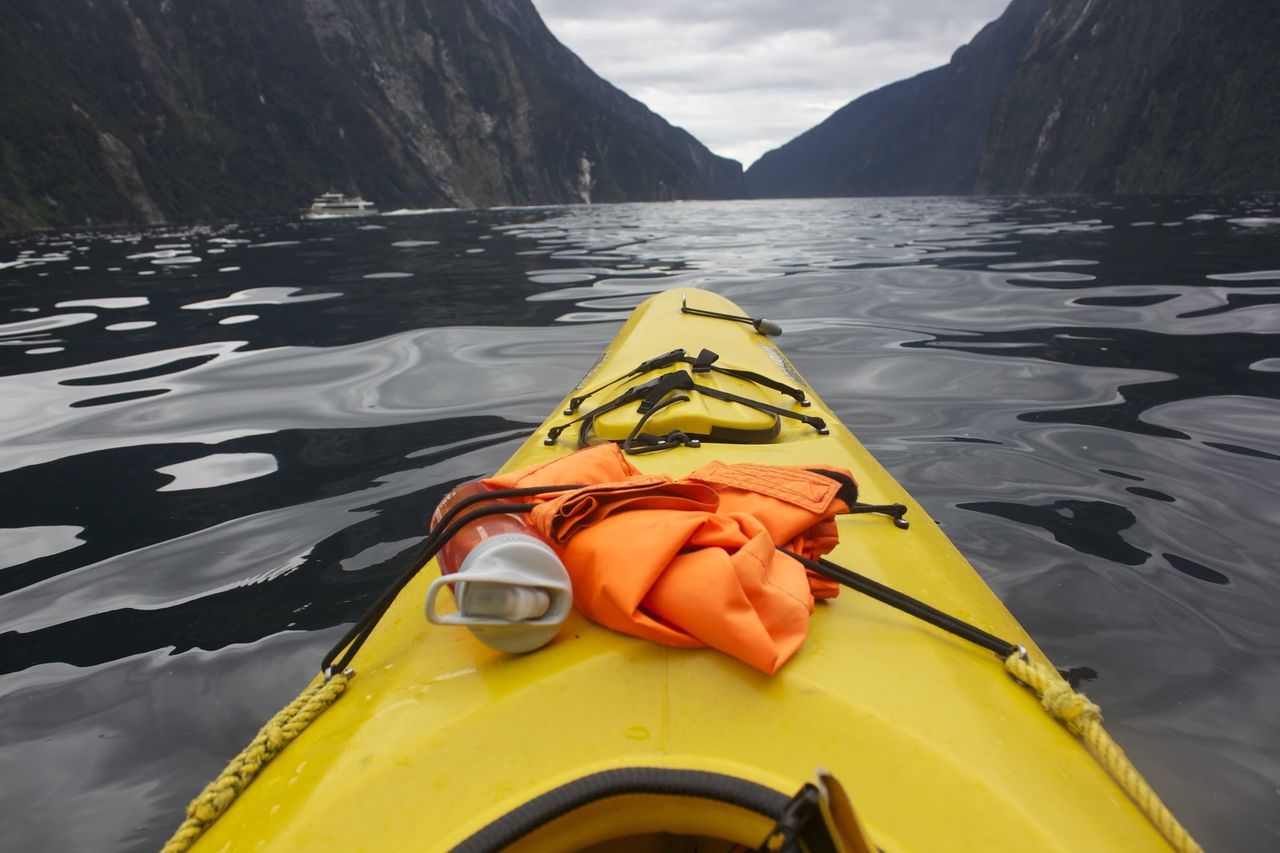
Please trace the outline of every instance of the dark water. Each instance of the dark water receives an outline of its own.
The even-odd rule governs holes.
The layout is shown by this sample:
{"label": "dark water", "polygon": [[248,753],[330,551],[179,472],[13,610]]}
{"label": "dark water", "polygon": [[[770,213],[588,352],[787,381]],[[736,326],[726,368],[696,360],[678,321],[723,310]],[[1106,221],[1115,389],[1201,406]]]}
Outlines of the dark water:
{"label": "dark water", "polygon": [[450,483],[496,468],[593,360],[628,309],[657,288],[707,287],[783,324],[782,345],[817,390],[934,515],[1061,668],[1078,668],[1120,742],[1209,849],[1276,849],[1280,844],[1280,638],[1277,530],[1280,515],[1280,199],[1261,197],[1102,201],[878,200],[682,204],[444,213],[363,220],[13,237],[0,241],[0,803],[7,849],[118,850],[158,847],[188,800],[309,677],[334,638],[403,567],[431,509]]}

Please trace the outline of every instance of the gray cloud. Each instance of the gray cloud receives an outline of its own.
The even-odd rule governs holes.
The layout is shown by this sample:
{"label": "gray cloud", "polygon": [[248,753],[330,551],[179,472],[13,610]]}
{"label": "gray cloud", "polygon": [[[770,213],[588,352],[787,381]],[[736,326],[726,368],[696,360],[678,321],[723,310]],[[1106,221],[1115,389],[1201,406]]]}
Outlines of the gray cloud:
{"label": "gray cloud", "polygon": [[1009,0],[873,0],[853,4],[844,0],[650,0],[644,4],[605,0],[534,0],[535,5],[554,34],[600,74],[674,123],[687,129],[714,151],[749,164],[761,154],[793,138],[861,94],[945,63],[953,51],[1001,13]]}

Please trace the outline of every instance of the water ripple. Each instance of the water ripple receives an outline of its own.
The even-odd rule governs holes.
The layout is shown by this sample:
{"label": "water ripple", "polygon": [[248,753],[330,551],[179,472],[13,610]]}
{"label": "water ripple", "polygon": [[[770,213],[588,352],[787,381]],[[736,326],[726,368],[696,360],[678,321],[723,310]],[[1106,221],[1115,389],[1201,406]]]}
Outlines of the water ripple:
{"label": "water ripple", "polygon": [[[453,483],[494,469],[590,365],[629,309],[655,291],[703,286],[782,326],[781,346],[822,397],[920,501],[1059,665],[1097,675],[1088,685],[1126,748],[1210,848],[1269,849],[1280,832],[1272,789],[1280,764],[1272,723],[1280,691],[1274,532],[1280,525],[1280,275],[1275,268],[1276,199],[1263,196],[1178,199],[845,199],[557,207],[484,211],[402,211],[377,223],[273,221],[0,238],[0,397],[22,403],[0,408],[0,488],[12,496],[0,534],[6,565],[0,576],[0,723],[10,735],[0,768],[23,781],[0,806],[12,847],[155,848],[187,798],[313,670],[320,653],[403,569],[435,503]],[[196,691],[224,699],[195,710],[184,699]]]}

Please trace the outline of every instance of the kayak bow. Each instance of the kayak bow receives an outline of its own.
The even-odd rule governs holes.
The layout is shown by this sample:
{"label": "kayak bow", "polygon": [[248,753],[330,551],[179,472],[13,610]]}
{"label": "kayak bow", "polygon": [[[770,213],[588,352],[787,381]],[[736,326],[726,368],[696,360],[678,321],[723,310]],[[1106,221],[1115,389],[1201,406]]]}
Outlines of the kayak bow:
{"label": "kayak bow", "polygon": [[[439,572],[433,560],[398,592],[350,664],[355,673],[313,682],[313,722],[262,741],[284,751],[268,765],[255,752],[253,781],[215,823],[203,819],[185,835],[205,849],[499,849],[732,849],[783,837],[807,803],[834,849],[1115,850],[1167,849],[1167,840],[1094,758],[988,650],[928,622],[851,591],[816,606],[799,652],[772,677],[712,649],[673,648],[611,631],[574,613],[549,645],[523,656],[495,652],[462,630],[428,623],[422,613],[427,587]],[[916,601],[1007,645],[1021,680],[1049,695],[1087,740],[1100,730],[1094,707],[1060,683],[1043,654],[926,513],[858,442],[776,347],[736,305],[714,293],[690,290],[661,293],[640,305],[589,373],[502,468],[508,472],[559,458],[583,445],[616,441],[641,471],[680,478],[714,460],[785,466],[833,465],[854,472],[861,502],[905,511],[909,530],[874,512],[838,516],[839,544],[828,558],[891,593]],[[1175,821],[1165,831],[1182,850],[1195,847]],[[619,569],[625,567],[635,542],[619,544]]]}

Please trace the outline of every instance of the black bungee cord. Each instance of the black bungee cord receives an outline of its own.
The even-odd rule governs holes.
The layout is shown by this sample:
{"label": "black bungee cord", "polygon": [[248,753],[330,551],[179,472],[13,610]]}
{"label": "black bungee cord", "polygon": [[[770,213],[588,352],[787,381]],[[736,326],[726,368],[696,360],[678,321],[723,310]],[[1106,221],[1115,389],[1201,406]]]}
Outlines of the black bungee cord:
{"label": "black bungee cord", "polygon": [[475,494],[461,500],[446,513],[428,534],[411,562],[410,567],[343,636],[325,655],[321,664],[321,671],[327,678],[338,672],[344,672],[397,596],[457,532],[474,521],[489,516],[507,514],[524,514],[532,511],[538,504],[533,503],[513,504],[503,502],[465,512],[470,507],[476,504],[522,497],[531,497],[553,492],[571,491],[583,487],[575,484],[495,490]]}
{"label": "black bungee cord", "polygon": [[[349,665],[397,596],[457,532],[474,521],[492,515],[529,513],[539,504],[533,503],[514,504],[503,502],[510,498],[531,497],[554,492],[565,492],[584,487],[576,484],[488,491],[469,496],[460,501],[444,514],[425,539],[411,563],[411,568],[400,577],[325,655],[320,669],[327,679],[337,672],[347,672]],[[1017,652],[1026,653],[1022,646],[1008,642],[977,627],[897,590],[824,558],[813,560],[778,545],[777,550],[818,574],[993,652],[1004,659]],[[907,509],[901,504],[875,506],[856,503],[850,508],[852,512],[880,512],[889,515],[897,527],[907,529],[902,515]],[[478,503],[500,502],[471,509]]]}

